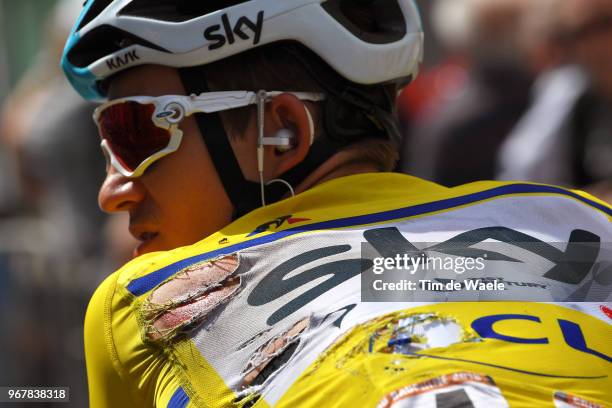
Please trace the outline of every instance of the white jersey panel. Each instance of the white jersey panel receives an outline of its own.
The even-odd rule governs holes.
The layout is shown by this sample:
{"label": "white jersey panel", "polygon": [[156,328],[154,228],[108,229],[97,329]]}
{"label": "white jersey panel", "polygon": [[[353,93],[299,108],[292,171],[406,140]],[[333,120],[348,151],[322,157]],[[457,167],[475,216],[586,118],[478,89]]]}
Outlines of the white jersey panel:
{"label": "white jersey panel", "polygon": [[[291,236],[281,240],[243,250],[238,253],[240,264],[236,273],[241,279],[241,289],[198,330],[193,340],[201,354],[217,371],[229,387],[238,393],[247,388],[243,383],[248,368],[253,366],[270,340],[280,338],[299,322],[307,318],[308,327],[300,337],[292,358],[279,367],[261,384],[251,384],[249,388],[257,387],[268,403],[274,404],[308,366],[338,338],[356,325],[391,312],[440,301],[462,300],[461,295],[432,293],[431,298],[418,302],[362,303],[361,273],[372,267],[362,256],[362,245],[369,237],[390,234],[397,239],[398,235],[418,248],[424,243],[445,243],[462,234],[467,239],[476,237],[485,243],[498,242],[500,237],[509,238],[502,245],[507,256],[511,255],[520,261],[491,261],[487,273],[508,282],[517,282],[502,294],[503,300],[514,299],[553,302],[571,302],[582,287],[584,301],[599,283],[586,275],[578,284],[544,276],[556,265],[550,259],[525,249],[513,247],[512,241],[528,238],[545,243],[559,243],[557,250],[563,253],[577,230],[585,232],[577,237],[597,237],[602,248],[593,264],[595,268],[610,268],[612,258],[604,246],[612,241],[612,229],[604,214],[571,198],[555,196],[536,197],[520,196],[498,199],[425,217],[331,230],[315,231]],[[593,303],[568,303],[567,306],[607,321],[599,307],[610,302],[609,290]],[[479,300],[498,300],[493,291],[480,295]],[[436,277],[447,278],[443,271],[436,273]],[[583,288],[585,280],[591,279],[589,288]],[[474,277],[467,273],[459,278]]]}

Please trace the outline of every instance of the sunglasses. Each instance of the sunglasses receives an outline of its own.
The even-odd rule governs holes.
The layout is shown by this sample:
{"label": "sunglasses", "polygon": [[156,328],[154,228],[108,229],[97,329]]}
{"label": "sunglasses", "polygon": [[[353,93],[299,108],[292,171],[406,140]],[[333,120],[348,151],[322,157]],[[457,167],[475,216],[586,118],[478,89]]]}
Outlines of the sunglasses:
{"label": "sunglasses", "polygon": [[[176,151],[180,145],[183,135],[179,125],[184,118],[197,113],[212,113],[254,105],[267,101],[283,93],[289,93],[301,100],[316,102],[324,99],[324,94],[301,92],[269,92],[228,91],[224,92],[209,92],[191,96],[171,95],[156,97],[138,96],[122,98],[108,102],[98,107],[94,112],[93,118],[98,128],[101,139],[101,146],[107,159],[114,168],[125,177],[132,178],[140,177],[149,166],[161,158]],[[275,144],[274,138],[263,138],[260,144]],[[264,101],[260,101],[263,94]]]}

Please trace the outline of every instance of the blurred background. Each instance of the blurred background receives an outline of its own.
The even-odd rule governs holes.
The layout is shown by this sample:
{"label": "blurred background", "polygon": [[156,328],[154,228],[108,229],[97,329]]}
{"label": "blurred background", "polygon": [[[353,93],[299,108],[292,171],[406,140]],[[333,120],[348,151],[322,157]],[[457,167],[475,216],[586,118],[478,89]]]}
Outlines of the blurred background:
{"label": "blurred background", "polygon": [[[0,0],[0,386],[71,386],[71,407],[88,407],[82,333],[84,315],[88,301],[98,284],[108,275],[129,259],[133,243],[127,232],[127,218],[105,216],[97,207],[97,190],[103,179],[105,166],[92,116],[94,106],[81,100],[64,79],[59,64],[64,42],[82,7],[83,0]],[[22,404],[31,408],[37,404]]]}
{"label": "blurred background", "polygon": [[[399,170],[449,186],[485,179],[534,181],[584,189],[612,203],[612,0],[418,0],[426,32],[426,56],[421,76],[400,94],[398,107],[405,138]],[[83,356],[82,323],[88,299],[101,280],[128,259],[133,245],[127,233],[127,219],[103,215],[96,204],[97,189],[104,176],[104,163],[91,117],[93,106],[80,100],[61,75],[58,63],[67,33],[80,11],[83,0],[0,0],[0,385],[58,385],[71,387],[72,407],[87,407],[86,377]]]}

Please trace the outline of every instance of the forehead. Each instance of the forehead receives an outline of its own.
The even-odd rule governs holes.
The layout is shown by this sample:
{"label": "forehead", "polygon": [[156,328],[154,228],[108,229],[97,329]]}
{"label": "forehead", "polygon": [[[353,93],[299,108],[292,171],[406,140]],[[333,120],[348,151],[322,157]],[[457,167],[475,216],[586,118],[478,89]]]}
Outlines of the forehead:
{"label": "forehead", "polygon": [[185,91],[177,70],[172,68],[154,65],[145,65],[136,67],[117,74],[110,82],[108,90],[108,95],[110,100],[131,96],[141,96],[184,95]]}

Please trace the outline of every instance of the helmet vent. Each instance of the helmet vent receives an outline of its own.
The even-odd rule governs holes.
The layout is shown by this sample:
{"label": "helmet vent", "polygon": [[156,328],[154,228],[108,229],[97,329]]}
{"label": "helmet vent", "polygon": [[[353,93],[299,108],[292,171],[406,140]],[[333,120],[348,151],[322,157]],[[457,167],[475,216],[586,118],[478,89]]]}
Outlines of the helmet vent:
{"label": "helmet vent", "polygon": [[81,30],[84,26],[90,22],[102,12],[113,0],[94,0],[93,4],[90,7],[87,13],[79,25],[77,31]]}
{"label": "helmet vent", "polygon": [[77,67],[83,68],[98,60],[124,48],[136,44],[142,45],[154,49],[167,52],[167,50],[138,37],[114,27],[106,25],[103,25],[86,34],[70,51],[67,56],[70,63]]}
{"label": "helmet vent", "polygon": [[208,0],[204,1],[184,0],[134,0],[121,10],[119,14],[170,22],[182,22],[201,17],[208,14],[233,6],[251,1],[252,0]]}
{"label": "helmet vent", "polygon": [[395,42],[401,40],[406,34],[407,29],[402,11],[399,4],[398,0],[329,0],[322,4],[323,8],[343,26],[354,35],[366,42],[376,44],[385,44]]}

